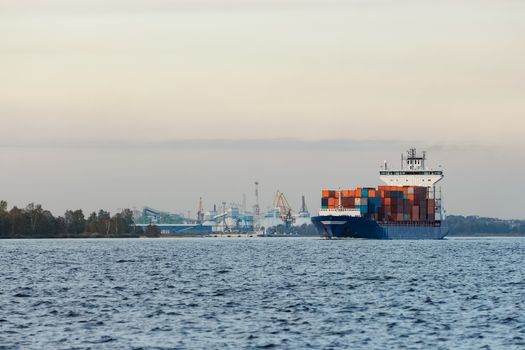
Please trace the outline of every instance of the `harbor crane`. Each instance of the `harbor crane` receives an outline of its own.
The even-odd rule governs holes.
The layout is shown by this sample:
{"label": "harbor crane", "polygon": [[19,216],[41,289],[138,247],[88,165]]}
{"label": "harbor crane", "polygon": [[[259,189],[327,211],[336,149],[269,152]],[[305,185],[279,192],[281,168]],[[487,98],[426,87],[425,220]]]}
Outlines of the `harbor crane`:
{"label": "harbor crane", "polygon": [[204,221],[204,211],[202,197],[200,197],[199,202],[199,204],[197,214],[197,223],[200,225],[202,225]]}
{"label": "harbor crane", "polygon": [[274,204],[274,208],[278,209],[279,211],[279,215],[281,219],[285,224],[286,227],[290,227],[295,221],[295,219],[292,214],[292,210],[284,194],[278,190],[275,197]]}

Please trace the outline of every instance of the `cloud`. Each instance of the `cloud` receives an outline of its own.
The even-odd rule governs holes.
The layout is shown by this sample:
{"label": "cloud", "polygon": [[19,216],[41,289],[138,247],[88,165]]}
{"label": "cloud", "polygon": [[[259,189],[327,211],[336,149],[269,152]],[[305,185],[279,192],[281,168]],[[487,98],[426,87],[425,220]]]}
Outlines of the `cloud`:
{"label": "cloud", "polygon": [[421,141],[391,140],[365,140],[336,138],[331,139],[308,140],[292,138],[275,138],[271,139],[178,139],[156,140],[53,140],[32,141],[21,143],[0,143],[0,148],[51,149],[88,149],[123,150],[149,150],[147,149],[182,151],[196,151],[200,150],[221,151],[236,151],[240,152],[249,151],[329,151],[333,152],[366,151],[374,151],[394,148],[400,150],[413,146],[431,151],[451,151],[474,150],[484,150],[486,146],[474,144],[432,144]]}
{"label": "cloud", "polygon": [[75,1],[65,0],[49,0],[44,2],[35,0],[3,0],[0,4],[0,9],[7,10],[30,12],[42,11],[47,12],[132,12],[148,12],[169,11],[192,10],[223,10],[248,9],[252,8],[261,9],[292,8],[341,6],[352,5],[389,4],[388,0],[88,0],[79,0]]}

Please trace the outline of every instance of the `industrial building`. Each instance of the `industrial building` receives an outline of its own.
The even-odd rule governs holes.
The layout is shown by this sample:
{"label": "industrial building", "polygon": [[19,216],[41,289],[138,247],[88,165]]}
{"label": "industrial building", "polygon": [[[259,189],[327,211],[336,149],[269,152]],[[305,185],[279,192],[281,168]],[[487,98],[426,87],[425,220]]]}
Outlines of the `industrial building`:
{"label": "industrial building", "polygon": [[310,216],[303,195],[301,209],[295,214],[282,192],[277,191],[273,205],[265,213],[260,213],[258,201],[258,184],[256,181],[255,186],[256,203],[252,212],[246,210],[246,201],[244,196],[242,205],[232,203],[228,204],[224,201],[219,208],[215,204],[212,210],[204,211],[202,197],[199,202],[196,218],[157,210],[150,207],[144,207],[142,211],[136,211],[135,224],[145,228],[150,225],[155,225],[159,227],[163,235],[170,236],[197,236],[227,233],[252,233],[265,234],[269,229],[279,226],[289,227],[310,224]]}

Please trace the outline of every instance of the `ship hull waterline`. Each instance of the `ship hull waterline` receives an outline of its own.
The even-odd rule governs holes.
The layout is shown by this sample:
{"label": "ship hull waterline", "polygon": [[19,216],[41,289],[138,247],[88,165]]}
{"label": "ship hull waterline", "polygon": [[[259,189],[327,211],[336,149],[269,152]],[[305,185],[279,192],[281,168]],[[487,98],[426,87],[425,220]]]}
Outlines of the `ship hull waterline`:
{"label": "ship hull waterline", "polygon": [[438,240],[443,239],[448,233],[448,227],[441,222],[429,224],[400,223],[392,224],[387,223],[383,224],[371,219],[362,217],[342,216],[335,216],[327,215],[325,216],[317,216],[312,218],[312,222],[322,237],[330,239],[335,238],[380,239],[381,240]]}

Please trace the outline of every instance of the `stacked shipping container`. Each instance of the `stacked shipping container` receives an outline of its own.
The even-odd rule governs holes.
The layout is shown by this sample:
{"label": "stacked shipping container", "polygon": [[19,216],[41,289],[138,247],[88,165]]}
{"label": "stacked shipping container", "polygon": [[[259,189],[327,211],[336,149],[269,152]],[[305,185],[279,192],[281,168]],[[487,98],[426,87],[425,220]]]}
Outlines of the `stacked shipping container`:
{"label": "stacked shipping container", "polygon": [[380,186],[377,188],[357,188],[353,190],[344,190],[340,191],[328,190],[323,190],[321,207],[324,209],[334,209],[338,207],[340,199],[342,208],[358,208],[363,216],[379,221],[389,222],[412,221],[435,221],[436,217],[436,207],[435,200],[429,196],[429,191],[427,187],[413,186],[406,186],[402,187],[394,186]]}

